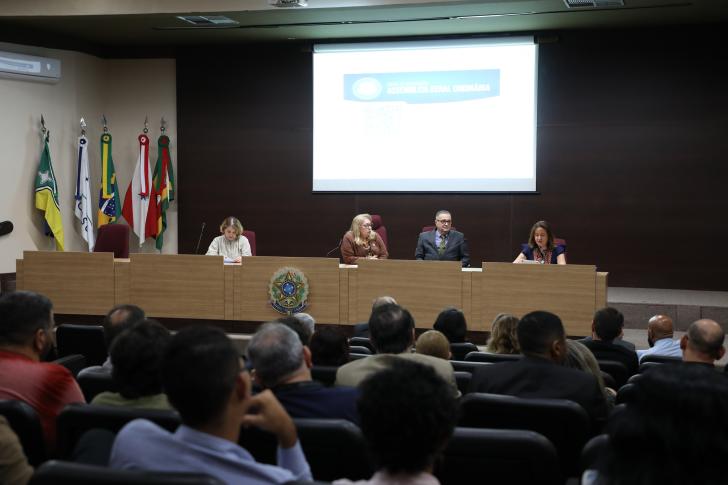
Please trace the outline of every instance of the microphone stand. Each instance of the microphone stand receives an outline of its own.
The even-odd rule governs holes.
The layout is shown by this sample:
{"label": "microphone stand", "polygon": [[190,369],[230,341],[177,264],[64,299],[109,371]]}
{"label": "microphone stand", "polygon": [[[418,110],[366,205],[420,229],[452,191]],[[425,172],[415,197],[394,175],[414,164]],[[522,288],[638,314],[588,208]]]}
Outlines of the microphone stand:
{"label": "microphone stand", "polygon": [[199,236],[197,244],[195,250],[193,254],[199,254],[199,249],[201,241],[201,239],[203,235],[206,224],[205,222],[202,222],[201,230]]}

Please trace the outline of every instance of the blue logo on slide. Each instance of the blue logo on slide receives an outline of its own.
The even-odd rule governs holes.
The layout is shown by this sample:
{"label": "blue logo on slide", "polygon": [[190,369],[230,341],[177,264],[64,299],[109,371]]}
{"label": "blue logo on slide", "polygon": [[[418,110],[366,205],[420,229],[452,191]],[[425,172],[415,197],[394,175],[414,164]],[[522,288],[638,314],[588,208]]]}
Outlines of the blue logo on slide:
{"label": "blue logo on slide", "polygon": [[498,96],[500,89],[500,69],[483,70],[443,71],[389,73],[344,74],[344,99],[354,101],[374,102],[379,101],[397,101],[409,103],[435,103],[472,100]]}

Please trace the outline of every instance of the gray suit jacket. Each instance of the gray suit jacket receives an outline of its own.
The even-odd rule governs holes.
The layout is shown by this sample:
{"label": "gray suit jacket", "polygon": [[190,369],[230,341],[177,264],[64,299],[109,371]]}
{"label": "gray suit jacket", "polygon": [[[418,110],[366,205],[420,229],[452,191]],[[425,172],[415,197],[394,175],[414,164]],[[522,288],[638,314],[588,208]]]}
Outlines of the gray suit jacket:
{"label": "gray suit jacket", "polygon": [[438,249],[435,243],[436,228],[431,231],[424,232],[419,235],[415,257],[420,260],[461,261],[463,267],[470,267],[470,260],[467,242],[462,232],[452,230],[449,233],[445,250],[442,256],[438,254]]}

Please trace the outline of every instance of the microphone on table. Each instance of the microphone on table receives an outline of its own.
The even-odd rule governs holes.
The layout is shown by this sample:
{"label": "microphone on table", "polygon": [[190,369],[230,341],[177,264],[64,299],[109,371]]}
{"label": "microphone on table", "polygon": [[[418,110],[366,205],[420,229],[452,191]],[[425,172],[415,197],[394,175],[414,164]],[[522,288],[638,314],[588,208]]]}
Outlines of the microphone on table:
{"label": "microphone on table", "polygon": [[343,241],[343,237],[334,248],[328,252],[327,252],[325,257],[328,257],[338,249],[339,249]]}
{"label": "microphone on table", "polygon": [[199,249],[201,241],[206,225],[206,223],[204,222],[202,222],[201,229],[196,247],[194,253],[194,254],[198,254]]}

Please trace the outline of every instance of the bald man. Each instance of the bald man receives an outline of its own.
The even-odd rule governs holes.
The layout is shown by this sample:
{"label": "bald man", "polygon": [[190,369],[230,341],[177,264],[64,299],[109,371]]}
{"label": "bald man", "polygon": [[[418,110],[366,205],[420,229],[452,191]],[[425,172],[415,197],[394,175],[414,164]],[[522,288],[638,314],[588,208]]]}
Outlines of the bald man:
{"label": "bald man", "polygon": [[721,326],[715,321],[708,319],[701,319],[692,323],[685,334],[680,341],[680,345],[683,352],[683,361],[687,363],[696,363],[705,365],[714,366],[714,362],[721,359],[725,353],[723,345],[725,334]]}
{"label": "bald man", "polygon": [[647,333],[648,341],[650,348],[636,351],[640,362],[645,356],[650,355],[682,358],[682,351],[680,347],[680,341],[673,339],[673,322],[671,318],[665,315],[656,315],[648,320]]}

